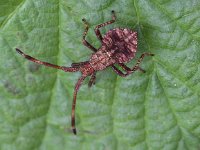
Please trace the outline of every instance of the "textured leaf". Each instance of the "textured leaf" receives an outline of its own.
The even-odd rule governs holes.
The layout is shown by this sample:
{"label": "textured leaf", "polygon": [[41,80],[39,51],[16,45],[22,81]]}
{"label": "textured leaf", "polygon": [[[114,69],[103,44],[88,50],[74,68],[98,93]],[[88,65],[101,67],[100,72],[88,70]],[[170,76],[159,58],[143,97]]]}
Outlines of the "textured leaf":
{"label": "textured leaf", "polygon": [[[200,150],[200,50],[200,0],[194,0],[86,0],[82,1],[76,0],[25,0],[0,0],[0,107],[0,149],[5,150],[61,150],[66,149],[81,150],[109,150],[122,149],[127,150],[131,149],[138,150]],[[18,47],[28,54],[42,60],[61,65],[69,66],[73,62],[78,62],[88,60],[92,52],[82,45],[82,35],[84,28],[81,18],[86,18],[90,24],[90,30],[87,39],[96,47],[101,46],[92,29],[98,24],[110,20],[111,16],[110,10],[116,10],[117,19],[116,23],[100,30],[104,33],[113,27],[126,27],[138,31],[139,44],[137,58],[144,52],[154,52],[154,57],[146,57],[141,66],[147,73],[137,72],[125,78],[121,78],[114,73],[111,68],[97,73],[96,85],[89,89],[87,86],[88,78],[84,83],[78,94],[76,115],[77,121],[78,135],[74,136],[70,130],[70,117],[74,86],[81,73],[67,73],[37,65],[26,60],[15,52],[15,48]],[[127,66],[133,66],[136,61],[134,60]]]}

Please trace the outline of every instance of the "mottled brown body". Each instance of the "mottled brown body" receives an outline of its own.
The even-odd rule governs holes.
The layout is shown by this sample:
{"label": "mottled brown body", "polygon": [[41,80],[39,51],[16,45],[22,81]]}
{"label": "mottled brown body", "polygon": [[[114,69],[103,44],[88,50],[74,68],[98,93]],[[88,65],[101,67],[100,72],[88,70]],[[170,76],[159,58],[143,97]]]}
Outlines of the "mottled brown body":
{"label": "mottled brown body", "polygon": [[[145,72],[139,65],[145,56],[152,56],[155,54],[147,53],[143,53],[138,60],[135,66],[132,68],[127,67],[124,63],[126,63],[133,59],[137,50],[137,34],[138,33],[126,28],[117,28],[110,30],[102,37],[99,28],[115,22],[116,18],[114,11],[112,11],[112,20],[102,24],[97,25],[95,29],[96,36],[101,41],[101,46],[98,50],[91,45],[85,38],[89,28],[88,24],[84,18],[83,20],[85,27],[85,31],[83,34],[83,38],[82,43],[94,52],[88,61],[76,63],[71,63],[71,67],[67,67],[55,65],[47,62],[44,62],[23,53],[20,49],[16,48],[17,52],[27,59],[36,63],[50,67],[62,70],[66,72],[74,72],[81,71],[82,75],[77,82],[74,90],[74,94],[72,107],[71,122],[73,132],[76,134],[75,119],[75,110],[77,93],[83,81],[87,76],[91,76],[88,86],[91,87],[95,82],[96,76],[96,72],[104,69],[111,66],[114,71],[120,76],[124,77],[132,73],[137,70]],[[124,73],[114,65],[117,65],[123,69],[127,73]]]}
{"label": "mottled brown body", "polygon": [[91,56],[90,61],[91,66],[97,71],[102,70],[114,64],[119,63],[126,63],[128,62],[135,57],[135,54],[137,50],[137,32],[135,32],[129,29],[117,28],[116,28],[107,32],[103,38],[102,42],[102,46],[98,49],[98,51]]}

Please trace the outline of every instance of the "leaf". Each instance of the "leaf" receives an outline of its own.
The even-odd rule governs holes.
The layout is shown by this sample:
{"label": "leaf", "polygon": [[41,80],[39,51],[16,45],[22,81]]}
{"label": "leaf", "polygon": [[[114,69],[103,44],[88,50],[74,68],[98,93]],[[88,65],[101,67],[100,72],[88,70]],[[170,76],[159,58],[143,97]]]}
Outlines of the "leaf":
{"label": "leaf", "polygon": [[[194,0],[115,0],[96,0],[73,1],[65,0],[61,1],[51,0],[28,0],[24,1],[16,0],[5,1],[1,0],[0,5],[0,104],[0,150],[22,150],[37,149],[41,150],[84,149],[104,149],[109,150],[122,149],[147,150],[145,149],[158,150],[162,149],[169,150],[195,150],[200,149],[200,65],[200,0]],[[138,31],[138,47],[137,58],[144,52],[154,52],[154,57],[146,57],[140,66],[147,71],[146,73],[136,72],[126,78],[119,77],[109,68],[97,73],[96,85],[89,89],[87,86],[88,78],[84,83],[78,94],[76,111],[78,135],[74,136],[70,129],[70,118],[74,86],[81,73],[67,73],[57,70],[40,66],[26,60],[15,52],[15,47],[21,48],[25,53],[41,60],[60,65],[70,66],[71,62],[78,62],[88,60],[92,52],[82,45],[82,35],[84,28],[81,18],[86,18],[91,28],[86,39],[95,46],[99,47],[100,43],[96,37],[93,29],[97,24],[102,23],[111,19],[111,10],[116,10],[117,22],[100,30],[104,35],[110,28],[119,27],[130,28]],[[133,66],[136,61],[134,60],[127,66]]]}

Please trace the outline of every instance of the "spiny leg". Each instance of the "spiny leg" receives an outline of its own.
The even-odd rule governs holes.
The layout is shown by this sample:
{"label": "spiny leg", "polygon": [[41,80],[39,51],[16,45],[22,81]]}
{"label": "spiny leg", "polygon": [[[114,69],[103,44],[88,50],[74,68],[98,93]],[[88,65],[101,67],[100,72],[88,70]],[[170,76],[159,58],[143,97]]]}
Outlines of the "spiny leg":
{"label": "spiny leg", "polygon": [[[124,64],[122,63],[117,64],[125,71],[127,72],[131,72],[132,71],[131,68],[130,68]],[[141,71],[141,72],[145,73],[146,71],[142,69],[142,68],[138,66],[137,70]]]}
{"label": "spiny leg", "polygon": [[[112,15],[112,20],[109,21],[102,24],[97,25],[95,28],[95,32],[99,40],[102,41],[102,36],[99,29],[104,26],[114,23],[116,19],[116,16],[114,10],[111,11]],[[94,52],[95,52],[98,50],[95,48],[89,43],[85,40],[85,38],[89,28],[89,26],[86,20],[84,19],[81,20],[84,22],[85,26],[85,30],[83,34],[83,44]],[[94,82],[95,84],[96,75],[95,73],[94,77],[92,76],[89,82],[88,86],[90,87],[93,85],[90,83]],[[114,70],[116,69],[114,68],[113,67],[116,67],[113,65],[112,64],[113,71]],[[73,66],[75,66],[75,64],[74,62],[72,65]],[[76,65],[80,65],[78,64],[76,64]]]}
{"label": "spiny leg", "polygon": [[77,82],[75,86],[73,100],[72,106],[71,121],[72,130],[75,135],[77,134],[76,129],[75,118],[75,114],[76,100],[77,94],[80,87],[83,81],[86,77],[87,76],[81,76]]}
{"label": "spiny leg", "polygon": [[154,56],[154,54],[148,52],[144,52],[146,53],[143,53],[137,61],[136,65],[130,70],[134,71],[140,68],[141,69],[139,66],[140,62],[141,63],[145,56]]}
{"label": "spiny leg", "polygon": [[120,76],[123,77],[125,77],[129,75],[133,72],[137,70],[138,69],[143,72],[145,72],[142,68],[138,67],[136,70],[132,71],[131,68],[127,67],[125,64],[121,63],[119,64],[118,64],[122,69],[126,71],[126,73],[124,73],[116,67],[113,65],[112,64],[112,68],[115,72],[116,73]]}
{"label": "spiny leg", "polygon": [[114,23],[116,19],[116,16],[114,10],[111,11],[112,15],[112,20],[106,22],[98,25],[95,27],[95,31],[96,35],[101,42],[102,42],[102,36],[99,29],[102,27],[103,27],[110,24]]}
{"label": "spiny leg", "polygon": [[[115,12],[114,10],[111,11],[112,15],[112,20],[106,22],[98,25],[95,27],[95,32],[98,39],[102,42],[102,38],[103,40],[101,33],[99,29],[100,29],[100,28],[113,23],[116,21],[116,17]],[[117,69],[114,65],[111,66],[115,72],[116,68]]]}
{"label": "spiny leg", "polygon": [[89,81],[88,86],[89,88],[93,85],[95,84],[96,76],[96,72],[94,72],[91,77]]}
{"label": "spiny leg", "polygon": [[25,58],[28,59],[28,60],[41,65],[45,65],[45,66],[58,69],[62,70],[66,72],[74,72],[79,71],[79,68],[73,67],[68,67],[60,66],[46,62],[41,61],[26,54],[21,51],[20,49],[16,48],[16,51]]}
{"label": "spiny leg", "polygon": [[112,64],[112,68],[115,72],[117,74],[122,77],[125,77],[129,75],[127,73],[123,73],[123,72],[113,65]]}
{"label": "spiny leg", "polygon": [[146,55],[147,56],[154,56],[154,54],[146,52],[144,53],[143,53],[137,61],[136,65],[132,68],[132,69],[128,67],[122,63],[118,64],[123,69],[128,72],[124,73],[118,69],[118,68],[113,65],[112,67],[115,72],[120,76],[125,77],[137,70],[139,69],[140,71],[145,72],[142,68],[139,67],[139,65]]}
{"label": "spiny leg", "polygon": [[83,34],[83,39],[82,40],[83,44],[94,52],[98,51],[97,50],[97,49],[93,47],[90,43],[86,41],[86,38],[85,40],[89,27],[89,26],[86,20],[84,19],[82,19],[82,20],[85,25],[85,30]]}

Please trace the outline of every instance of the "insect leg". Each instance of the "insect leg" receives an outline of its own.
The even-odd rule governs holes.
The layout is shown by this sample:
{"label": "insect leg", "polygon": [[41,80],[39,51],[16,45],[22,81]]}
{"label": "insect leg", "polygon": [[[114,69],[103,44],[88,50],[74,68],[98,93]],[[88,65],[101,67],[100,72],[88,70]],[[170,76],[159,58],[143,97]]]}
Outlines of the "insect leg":
{"label": "insect leg", "polygon": [[85,30],[83,34],[83,39],[82,40],[83,44],[94,52],[98,51],[97,50],[97,49],[93,47],[90,43],[86,41],[86,38],[85,40],[89,27],[89,26],[86,20],[84,19],[82,19],[82,20],[85,25]]}
{"label": "insect leg", "polygon": [[45,66],[58,69],[68,72],[74,72],[79,71],[79,68],[73,67],[68,67],[60,66],[46,62],[41,61],[26,54],[21,51],[20,49],[16,48],[16,51],[25,58],[29,60],[30,61],[34,62],[41,65],[45,65]]}
{"label": "insect leg", "polygon": [[76,129],[75,118],[75,114],[76,100],[77,94],[80,87],[83,81],[86,77],[87,76],[81,76],[77,82],[75,86],[73,100],[72,106],[71,121],[72,130],[75,135],[77,134]]}
{"label": "insect leg", "polygon": [[141,63],[145,56],[154,56],[154,54],[146,52],[144,53],[143,53],[137,61],[136,65],[130,70],[134,71],[138,69],[140,69],[142,71],[144,70],[140,68],[139,65]]}
{"label": "insect leg", "polygon": [[102,27],[103,27],[110,24],[114,23],[116,19],[116,16],[114,10],[111,11],[112,15],[112,20],[106,22],[98,25],[95,27],[95,31],[96,35],[101,42],[102,40],[102,36],[99,29]]}
{"label": "insect leg", "polygon": [[[133,70],[130,69],[129,67],[126,66],[127,68],[129,68],[128,70],[125,70],[126,71],[126,73],[124,73],[113,65],[112,65],[112,68],[118,75],[122,77],[125,77],[131,74],[131,73],[133,73],[134,71],[138,70],[138,69],[144,73],[145,73],[145,70],[143,70],[142,68],[138,67],[137,69]],[[122,67],[119,65],[120,67]],[[123,65],[125,66],[124,64]],[[123,68],[122,68],[123,69]],[[130,69],[130,70],[129,69]]]}
{"label": "insect leg", "polygon": [[[128,72],[132,72],[132,69],[128,67],[124,64],[122,63],[117,64],[125,71]],[[141,71],[141,72],[145,73],[146,71],[142,69],[142,68],[138,66],[137,70]]]}
{"label": "insect leg", "polygon": [[144,73],[145,73],[145,69],[144,71],[143,69],[139,67],[139,65],[146,55],[147,56],[154,56],[154,54],[146,52],[142,54],[138,60],[136,64],[132,69],[128,67],[124,64],[122,63],[118,64],[122,69],[126,71],[126,73],[124,73],[117,68],[113,65],[112,66],[113,70],[120,76],[125,77],[137,70],[139,70],[143,72]]}
{"label": "insect leg", "polygon": [[128,73],[124,73],[116,67],[113,65],[112,66],[112,67],[116,74],[117,74],[122,77],[125,77],[129,75]]}
{"label": "insect leg", "polygon": [[[112,20],[106,22],[98,25],[95,27],[95,32],[97,37],[101,42],[102,40],[102,36],[99,29],[102,27],[103,27],[110,24],[114,23],[116,19],[115,11],[113,10],[111,11],[112,15]],[[117,69],[113,64],[112,67],[114,71]]]}
{"label": "insect leg", "polygon": [[96,72],[94,72],[91,77],[88,84],[88,87],[90,87],[95,84],[96,76]]}

